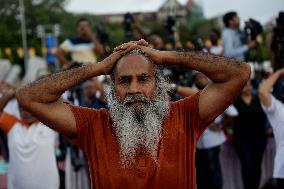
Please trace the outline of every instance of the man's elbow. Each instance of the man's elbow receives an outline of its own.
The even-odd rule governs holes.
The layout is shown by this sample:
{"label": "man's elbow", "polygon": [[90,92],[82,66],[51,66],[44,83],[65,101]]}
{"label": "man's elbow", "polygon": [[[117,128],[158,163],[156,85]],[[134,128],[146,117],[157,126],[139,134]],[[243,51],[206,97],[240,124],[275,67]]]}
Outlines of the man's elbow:
{"label": "man's elbow", "polygon": [[25,86],[23,87],[21,87],[16,90],[16,98],[19,104],[23,107],[27,107],[29,103],[30,104],[31,103],[30,98],[27,91]]}

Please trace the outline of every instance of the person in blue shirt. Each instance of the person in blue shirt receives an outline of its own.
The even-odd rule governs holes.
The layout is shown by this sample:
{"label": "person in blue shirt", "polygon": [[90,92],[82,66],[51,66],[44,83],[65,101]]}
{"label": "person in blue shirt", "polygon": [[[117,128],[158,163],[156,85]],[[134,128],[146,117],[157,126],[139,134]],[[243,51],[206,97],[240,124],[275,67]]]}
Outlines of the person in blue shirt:
{"label": "person in blue shirt", "polygon": [[223,20],[225,27],[225,28],[222,33],[222,37],[224,52],[224,56],[237,59],[243,61],[244,59],[244,53],[250,49],[250,48],[254,48],[256,46],[256,42],[249,39],[248,44],[242,44],[241,40],[241,36],[239,32],[240,20],[239,15],[235,12],[228,12],[223,16]]}

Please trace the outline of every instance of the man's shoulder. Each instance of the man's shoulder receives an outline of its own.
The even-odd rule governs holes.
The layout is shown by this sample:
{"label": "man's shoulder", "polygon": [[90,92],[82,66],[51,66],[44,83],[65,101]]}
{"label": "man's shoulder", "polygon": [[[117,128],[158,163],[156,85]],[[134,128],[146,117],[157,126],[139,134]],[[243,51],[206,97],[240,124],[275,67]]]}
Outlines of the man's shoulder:
{"label": "man's shoulder", "polygon": [[72,105],[69,105],[69,106],[75,117],[81,116],[85,117],[102,116],[107,116],[109,115],[109,111],[108,110],[103,108],[97,109],[85,107]]}
{"label": "man's shoulder", "polygon": [[174,111],[179,110],[177,111],[183,110],[187,110],[187,109],[191,111],[195,111],[198,107],[197,108],[199,100],[200,92],[197,92],[192,95],[188,97],[186,97],[177,101],[173,102],[170,103],[170,107],[171,111]]}
{"label": "man's shoulder", "polygon": [[75,36],[71,37],[68,39],[73,45],[84,44],[92,43],[92,41],[88,39],[82,39],[78,36]]}
{"label": "man's shoulder", "polygon": [[11,115],[17,117],[15,118],[20,119],[20,116],[19,107],[18,103],[16,99],[11,99],[13,100],[10,100],[4,108],[3,112],[5,112]]}
{"label": "man's shoulder", "polygon": [[187,97],[181,99],[174,102],[172,102],[172,104],[187,103],[191,103],[199,98],[200,94],[200,91],[199,91],[197,92],[196,92],[193,94]]}

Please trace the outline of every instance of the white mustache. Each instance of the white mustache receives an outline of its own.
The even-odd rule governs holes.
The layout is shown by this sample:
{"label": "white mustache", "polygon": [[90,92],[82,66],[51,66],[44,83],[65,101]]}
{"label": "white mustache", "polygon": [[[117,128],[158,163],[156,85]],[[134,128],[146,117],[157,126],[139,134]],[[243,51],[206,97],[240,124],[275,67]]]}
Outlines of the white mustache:
{"label": "white mustache", "polygon": [[137,102],[141,102],[146,104],[150,104],[151,102],[148,100],[142,95],[136,95],[134,96],[127,96],[124,101],[123,104],[123,105],[127,105],[126,106],[132,103]]}

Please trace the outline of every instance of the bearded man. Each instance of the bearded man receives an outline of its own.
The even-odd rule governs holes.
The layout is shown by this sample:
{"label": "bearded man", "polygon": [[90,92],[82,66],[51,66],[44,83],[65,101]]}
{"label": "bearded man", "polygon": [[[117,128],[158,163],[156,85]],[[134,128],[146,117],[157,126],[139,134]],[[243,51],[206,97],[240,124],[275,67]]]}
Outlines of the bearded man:
{"label": "bearded man", "polygon": [[[202,133],[211,122],[230,105],[239,93],[249,78],[251,68],[246,64],[234,60],[202,53],[186,52],[159,51],[147,47],[148,43],[142,39],[138,41],[126,43],[116,48],[112,55],[100,62],[54,74],[48,77],[30,84],[18,90],[16,95],[21,105],[31,112],[41,121],[50,127],[62,133],[74,143],[84,150],[88,159],[91,179],[93,188],[117,189],[122,188],[184,188],[191,189],[195,188],[195,171],[194,160],[195,146]],[[97,110],[73,106],[65,103],[60,98],[61,94],[66,90],[86,80],[96,76],[110,74],[112,79],[107,95],[109,111],[103,109]],[[170,102],[168,96],[168,83],[161,73],[160,66],[173,64],[200,71],[210,78],[213,82],[200,92],[177,102]]]}

